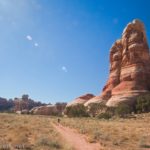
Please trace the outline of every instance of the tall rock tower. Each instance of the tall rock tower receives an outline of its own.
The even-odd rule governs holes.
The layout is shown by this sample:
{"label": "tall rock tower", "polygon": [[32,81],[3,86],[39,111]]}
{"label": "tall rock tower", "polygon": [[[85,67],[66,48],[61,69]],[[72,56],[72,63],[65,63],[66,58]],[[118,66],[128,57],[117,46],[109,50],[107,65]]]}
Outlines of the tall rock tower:
{"label": "tall rock tower", "polygon": [[85,103],[85,107],[91,103],[98,103],[102,102],[106,103],[107,106],[116,106],[120,103],[122,102],[131,104],[135,102],[136,98],[136,96],[146,93],[150,92],[150,55],[144,26],[142,22],[138,20],[133,20],[133,22],[129,23],[125,29],[124,30],[121,39],[120,39],[115,42],[110,50],[110,71],[108,80],[100,96],[97,96]]}

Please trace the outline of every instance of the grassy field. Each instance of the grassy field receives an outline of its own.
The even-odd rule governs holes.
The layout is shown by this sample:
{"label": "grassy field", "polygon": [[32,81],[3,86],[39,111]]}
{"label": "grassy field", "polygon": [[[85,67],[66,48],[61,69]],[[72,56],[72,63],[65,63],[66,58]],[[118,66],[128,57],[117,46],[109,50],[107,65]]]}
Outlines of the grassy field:
{"label": "grassy field", "polygon": [[54,129],[51,124],[51,119],[48,117],[37,116],[23,115],[4,114],[0,114],[0,150],[12,150],[16,149],[31,150],[55,150],[59,149],[64,150],[71,150],[71,148],[67,145],[65,145],[63,140],[59,135]]}
{"label": "grassy field", "polygon": [[150,113],[148,114],[138,115],[137,118],[127,119],[122,119],[102,120],[88,118],[84,118],[80,119],[81,118],[63,118],[62,121],[61,121],[63,125],[68,126],[72,128],[76,128],[80,133],[87,134],[88,136],[88,141],[90,142],[94,142],[96,141],[100,142],[102,146],[106,147],[106,150],[141,150],[146,149],[146,150],[150,149]]}
{"label": "grassy field", "polygon": [[[103,146],[105,150],[142,150],[146,149],[146,150],[150,149],[150,113],[148,114],[138,115],[138,118],[124,119],[101,120],[89,118],[61,118],[61,124],[77,129],[81,133],[87,135],[87,140],[90,142],[99,142]],[[58,118],[54,118],[43,116],[17,115],[13,114],[0,114],[0,150],[12,150],[16,149],[31,150],[55,150],[59,149],[64,150],[72,150],[72,148],[67,144],[65,142],[55,130],[50,122],[56,122]]]}

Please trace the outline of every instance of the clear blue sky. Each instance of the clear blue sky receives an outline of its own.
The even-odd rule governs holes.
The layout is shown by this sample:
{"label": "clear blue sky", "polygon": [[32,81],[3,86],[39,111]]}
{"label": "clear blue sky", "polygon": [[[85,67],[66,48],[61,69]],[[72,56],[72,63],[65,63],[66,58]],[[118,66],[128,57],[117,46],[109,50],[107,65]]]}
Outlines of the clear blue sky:
{"label": "clear blue sky", "polygon": [[86,93],[92,93],[96,95],[100,94],[102,88],[107,80],[109,68],[109,49],[116,39],[120,38],[123,30],[127,23],[131,21],[135,18],[141,19],[145,24],[149,40],[150,42],[150,11],[149,13],[150,4],[150,0],[0,0],[0,86],[0,96],[8,98],[20,97],[23,94],[29,94],[31,98],[45,102],[70,101],[76,97]]}

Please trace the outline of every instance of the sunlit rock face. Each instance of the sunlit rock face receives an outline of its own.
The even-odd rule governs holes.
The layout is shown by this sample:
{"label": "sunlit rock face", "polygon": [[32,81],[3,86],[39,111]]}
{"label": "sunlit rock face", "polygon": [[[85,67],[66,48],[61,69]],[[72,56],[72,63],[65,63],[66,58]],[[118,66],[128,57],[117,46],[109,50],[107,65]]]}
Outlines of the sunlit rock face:
{"label": "sunlit rock face", "polygon": [[53,115],[58,113],[58,111],[55,105],[48,105],[44,106],[41,106],[32,108],[30,111],[31,114],[40,115]]}
{"label": "sunlit rock face", "polygon": [[96,97],[92,94],[87,94],[83,95],[77,98],[71,102],[67,104],[67,108],[69,106],[80,104],[84,104],[94,97]]}
{"label": "sunlit rock face", "polygon": [[133,20],[133,22],[129,23],[124,30],[121,39],[120,39],[115,42],[110,50],[110,71],[108,80],[102,91],[101,95],[94,98],[88,101],[83,105],[87,106],[91,103],[96,103],[105,102],[107,106],[116,106],[120,103],[122,102],[127,103],[134,103],[136,96],[146,93],[150,91],[150,58],[149,49],[146,37],[144,26],[142,22],[138,20]]}

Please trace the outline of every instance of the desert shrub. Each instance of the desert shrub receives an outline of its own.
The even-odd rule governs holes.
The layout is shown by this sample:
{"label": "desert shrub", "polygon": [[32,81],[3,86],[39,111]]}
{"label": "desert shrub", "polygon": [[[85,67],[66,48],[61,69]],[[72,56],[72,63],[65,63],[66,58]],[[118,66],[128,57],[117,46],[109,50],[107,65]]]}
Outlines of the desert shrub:
{"label": "desert shrub", "polygon": [[108,107],[104,104],[92,104],[90,108],[89,109],[89,113],[93,115],[94,116],[95,116],[100,119],[109,119],[114,116],[125,117],[127,116],[127,114],[131,113],[131,107],[129,107],[129,105],[121,103],[122,104],[120,104],[116,107]]}
{"label": "desert shrub", "polygon": [[51,140],[48,140],[50,139],[43,137],[45,138],[41,138],[37,141],[37,145],[40,146],[47,146],[53,148],[60,149],[61,147],[61,146],[58,142],[54,140],[55,141]]}
{"label": "desert shrub", "polygon": [[47,138],[43,137],[39,139],[38,138],[37,145],[42,146],[49,146],[49,139],[46,137]]}
{"label": "desert shrub", "polygon": [[131,113],[131,107],[130,109],[129,105],[125,104],[119,104],[115,109],[115,115],[119,116],[120,117],[124,117],[128,114]]}
{"label": "desert shrub", "polygon": [[65,112],[65,114],[69,117],[88,117],[89,116],[87,112],[86,107],[82,104],[79,104],[75,105],[66,107]]}
{"label": "desert shrub", "polygon": [[150,110],[150,94],[146,94],[148,95],[143,95],[138,97],[136,103],[136,104],[135,108],[136,106],[136,112],[140,113],[145,112],[149,112]]}
{"label": "desert shrub", "polygon": [[56,141],[51,141],[50,143],[50,147],[56,148],[57,149],[61,149],[61,145]]}
{"label": "desert shrub", "polygon": [[105,104],[101,103],[91,103],[88,107],[88,112],[90,115],[91,116],[95,117],[96,115],[100,113],[105,112],[107,108]]}
{"label": "desert shrub", "polygon": [[106,112],[107,112],[113,116],[115,115],[115,113],[116,107],[107,107]]}
{"label": "desert shrub", "polygon": [[139,142],[139,147],[144,148],[150,148],[150,144],[147,144],[146,139],[147,138],[143,136],[143,138],[142,136]]}
{"label": "desert shrub", "polygon": [[104,112],[99,114],[96,116],[98,119],[109,119],[113,116],[108,112]]}

